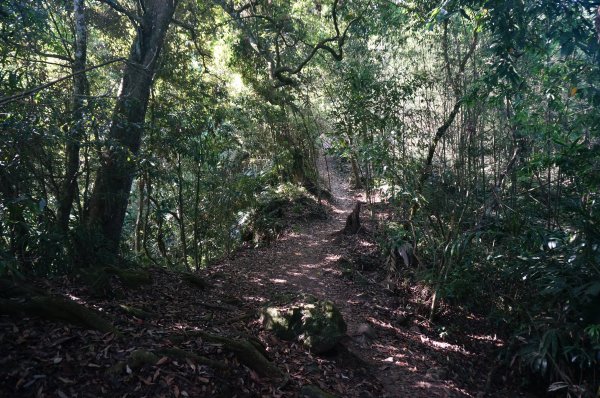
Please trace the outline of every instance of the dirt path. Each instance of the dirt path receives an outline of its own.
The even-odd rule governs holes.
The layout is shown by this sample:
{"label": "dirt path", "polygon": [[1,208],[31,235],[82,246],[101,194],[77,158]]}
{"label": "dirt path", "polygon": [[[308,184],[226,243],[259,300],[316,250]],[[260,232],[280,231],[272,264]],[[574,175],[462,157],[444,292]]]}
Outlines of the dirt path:
{"label": "dirt path", "polygon": [[[230,278],[221,288],[231,291],[256,308],[272,300],[273,296],[306,294],[333,301],[340,309],[348,325],[348,339],[343,343],[348,351],[367,364],[366,374],[357,373],[343,381],[348,387],[344,396],[419,397],[452,397],[515,396],[512,392],[500,391],[484,393],[490,365],[487,358],[476,352],[480,349],[487,353],[491,345],[495,344],[493,336],[465,335],[470,349],[460,342],[453,344],[440,338],[439,330],[433,330],[417,318],[407,323],[405,316],[407,307],[401,305],[403,298],[387,296],[379,284],[371,283],[357,283],[343,277],[338,260],[348,254],[348,242],[335,233],[343,228],[346,216],[351,210],[357,198],[349,188],[346,179],[330,161],[329,165],[331,188],[334,199],[330,218],[323,221],[312,221],[294,228],[292,232],[269,247],[243,251],[233,260],[222,264]],[[377,392],[368,392],[361,389],[368,378],[375,380]],[[372,330],[371,336],[359,336],[358,329],[368,324]],[[298,366],[300,374],[311,360],[321,361],[306,354],[305,363]],[[355,239],[351,245],[375,246],[366,240]],[[343,375],[345,365],[336,364],[337,370]]]}
{"label": "dirt path", "polygon": [[[134,288],[112,279],[113,296],[101,298],[92,295],[84,283],[65,278],[38,281],[36,287],[106,313],[121,333],[121,337],[34,316],[0,316],[0,396],[15,397],[73,396],[192,397],[265,397],[296,398],[301,386],[314,385],[339,397],[373,398],[378,397],[520,397],[505,379],[488,386],[488,379],[494,362],[490,353],[498,340],[479,331],[476,317],[464,312],[449,311],[434,326],[428,323],[416,294],[426,298],[431,295],[415,285],[387,292],[381,284],[383,274],[377,246],[369,234],[346,236],[334,233],[343,228],[345,219],[357,199],[335,166],[330,164],[331,193],[335,196],[328,219],[307,221],[294,226],[286,236],[265,248],[239,250],[232,259],[210,267],[201,275],[211,287],[188,282],[181,274],[160,268],[148,269],[150,281]],[[258,309],[268,303],[281,304],[304,299],[304,294],[333,301],[341,311],[348,326],[348,335],[333,352],[325,356],[312,355],[303,345],[293,341],[282,341],[263,329],[255,315]],[[246,338],[258,336],[268,349],[268,357],[290,377],[285,384],[259,376],[221,346],[187,334],[199,330],[225,336]],[[181,358],[181,351],[210,358],[220,365],[208,365]],[[135,365],[131,361],[134,353],[154,353],[147,363]],[[352,273],[347,272],[349,262],[355,264]],[[366,208],[362,220],[368,218]]]}

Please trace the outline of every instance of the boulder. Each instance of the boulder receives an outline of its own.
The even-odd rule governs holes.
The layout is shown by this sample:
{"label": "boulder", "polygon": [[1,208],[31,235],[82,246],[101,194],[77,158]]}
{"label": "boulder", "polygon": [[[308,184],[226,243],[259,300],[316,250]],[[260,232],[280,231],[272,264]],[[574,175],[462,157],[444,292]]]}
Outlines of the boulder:
{"label": "boulder", "polygon": [[263,310],[261,317],[262,324],[267,330],[271,330],[280,338],[286,340],[292,340],[296,339],[304,344],[313,354],[321,354],[333,349],[346,334],[346,324],[341,313],[331,301],[317,301],[313,303],[302,303],[288,307],[269,307]]}

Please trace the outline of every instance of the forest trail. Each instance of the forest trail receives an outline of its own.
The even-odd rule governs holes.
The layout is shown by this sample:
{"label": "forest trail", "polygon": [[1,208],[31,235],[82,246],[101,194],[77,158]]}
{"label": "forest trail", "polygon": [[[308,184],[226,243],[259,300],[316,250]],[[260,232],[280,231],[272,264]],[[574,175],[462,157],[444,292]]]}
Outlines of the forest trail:
{"label": "forest trail", "polygon": [[[475,316],[455,310],[445,312],[434,326],[429,323],[421,302],[430,296],[425,287],[411,286],[393,293],[382,288],[382,264],[378,248],[369,232],[346,236],[338,234],[356,201],[363,199],[349,189],[345,176],[330,164],[331,191],[334,196],[328,218],[299,222],[284,236],[267,247],[239,249],[232,257],[199,273],[202,284],[192,283],[182,273],[162,268],[148,268],[149,275],[129,287],[118,277],[111,277],[112,292],[109,297],[94,296],[79,277],[36,281],[37,289],[96,310],[113,323],[118,333],[107,333],[83,327],[78,322],[36,313],[32,316],[0,315],[0,396],[15,397],[65,396],[70,397],[124,396],[139,397],[276,397],[297,398],[302,387],[311,384],[340,398],[349,397],[445,397],[498,398],[523,396],[505,379],[490,376],[494,367],[493,348],[501,344]],[[283,341],[264,329],[256,314],[265,306],[304,300],[308,295],[334,302],[340,310],[348,326],[347,335],[331,354],[316,356],[298,341]],[[221,343],[196,337],[204,332],[230,338],[259,339],[266,348],[269,358],[286,376],[286,383],[259,376],[250,364],[244,363]],[[349,276],[347,272],[348,262],[361,265]],[[366,205],[362,220],[372,231]]]}
{"label": "forest trail", "polygon": [[[283,349],[282,360],[286,361],[285,355],[297,355],[298,367],[294,372],[302,385],[302,378],[312,379],[306,372],[315,360],[321,369],[331,366],[330,372],[338,372],[336,386],[326,380],[317,380],[316,384],[341,396],[372,397],[449,397],[518,396],[514,392],[500,391],[488,393],[486,384],[492,364],[485,355],[496,342],[494,336],[468,336],[469,349],[461,342],[451,343],[440,338],[438,331],[431,330],[424,317],[411,319],[410,305],[406,306],[408,298],[389,296],[380,285],[367,278],[358,283],[343,276],[339,261],[352,255],[353,248],[372,253],[378,250],[373,242],[359,236],[345,237],[337,233],[344,227],[346,218],[356,202],[365,198],[350,189],[346,178],[334,163],[325,168],[325,162],[322,158],[320,166],[325,180],[330,182],[333,197],[330,216],[327,220],[312,220],[294,227],[292,232],[268,247],[242,251],[214,270],[229,275],[219,288],[259,308],[277,297],[294,297],[310,295],[322,300],[332,300],[341,311],[348,326],[348,337],[343,343],[344,355],[319,358],[297,348],[294,344]],[[277,340],[267,332],[262,339],[273,342]],[[363,210],[362,219],[366,219],[367,212]]]}

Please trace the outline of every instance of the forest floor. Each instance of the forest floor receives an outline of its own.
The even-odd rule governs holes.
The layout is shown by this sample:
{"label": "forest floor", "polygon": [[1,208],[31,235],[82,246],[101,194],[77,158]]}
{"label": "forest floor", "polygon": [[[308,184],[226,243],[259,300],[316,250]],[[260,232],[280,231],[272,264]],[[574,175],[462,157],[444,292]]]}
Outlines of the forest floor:
{"label": "forest floor", "polygon": [[[503,344],[481,318],[457,309],[444,309],[434,324],[429,323],[423,300],[431,294],[423,285],[392,291],[382,286],[382,263],[371,231],[377,226],[368,218],[369,206],[363,211],[365,230],[357,235],[347,236],[338,233],[360,195],[350,190],[345,176],[330,164],[328,179],[333,196],[327,220],[312,219],[294,224],[283,237],[267,247],[243,249],[200,274],[208,283],[207,287],[190,285],[177,273],[161,269],[151,269],[152,282],[135,289],[117,286],[111,299],[96,299],[76,280],[65,278],[37,282],[38,287],[96,309],[111,319],[121,334],[103,333],[34,317],[0,317],[0,396],[5,397],[192,397],[298,397],[302,386],[312,385],[339,397],[524,397],[496,368],[495,350]],[[348,325],[348,335],[333,353],[322,356],[312,355],[300,342],[280,340],[262,327],[257,315],[263,306],[288,303],[309,296],[335,302]],[[245,367],[223,343],[197,335],[198,331],[238,338],[258,338],[274,364],[286,374],[285,381],[273,380],[258,374],[248,362]],[[358,267],[350,276],[345,270],[348,263]]]}

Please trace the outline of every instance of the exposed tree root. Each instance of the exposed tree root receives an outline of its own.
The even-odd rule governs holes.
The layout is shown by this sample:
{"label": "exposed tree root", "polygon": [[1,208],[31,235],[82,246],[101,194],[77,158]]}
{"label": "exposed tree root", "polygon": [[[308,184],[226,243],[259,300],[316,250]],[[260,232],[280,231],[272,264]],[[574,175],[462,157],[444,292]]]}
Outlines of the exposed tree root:
{"label": "exposed tree root", "polygon": [[5,299],[0,299],[0,314],[15,315],[23,313],[54,321],[62,321],[82,326],[91,329],[97,330],[104,333],[113,332],[117,333],[116,328],[107,320],[102,317],[99,313],[73,301],[56,297],[44,296],[35,296],[30,298],[18,301]]}
{"label": "exposed tree root", "polygon": [[188,336],[197,336],[203,338],[204,340],[221,344],[226,349],[233,352],[240,361],[242,363],[257,372],[260,376],[267,377],[272,379],[281,380],[285,379],[285,375],[277,366],[267,359],[265,355],[256,346],[257,343],[249,339],[234,339],[199,331],[188,333]]}

